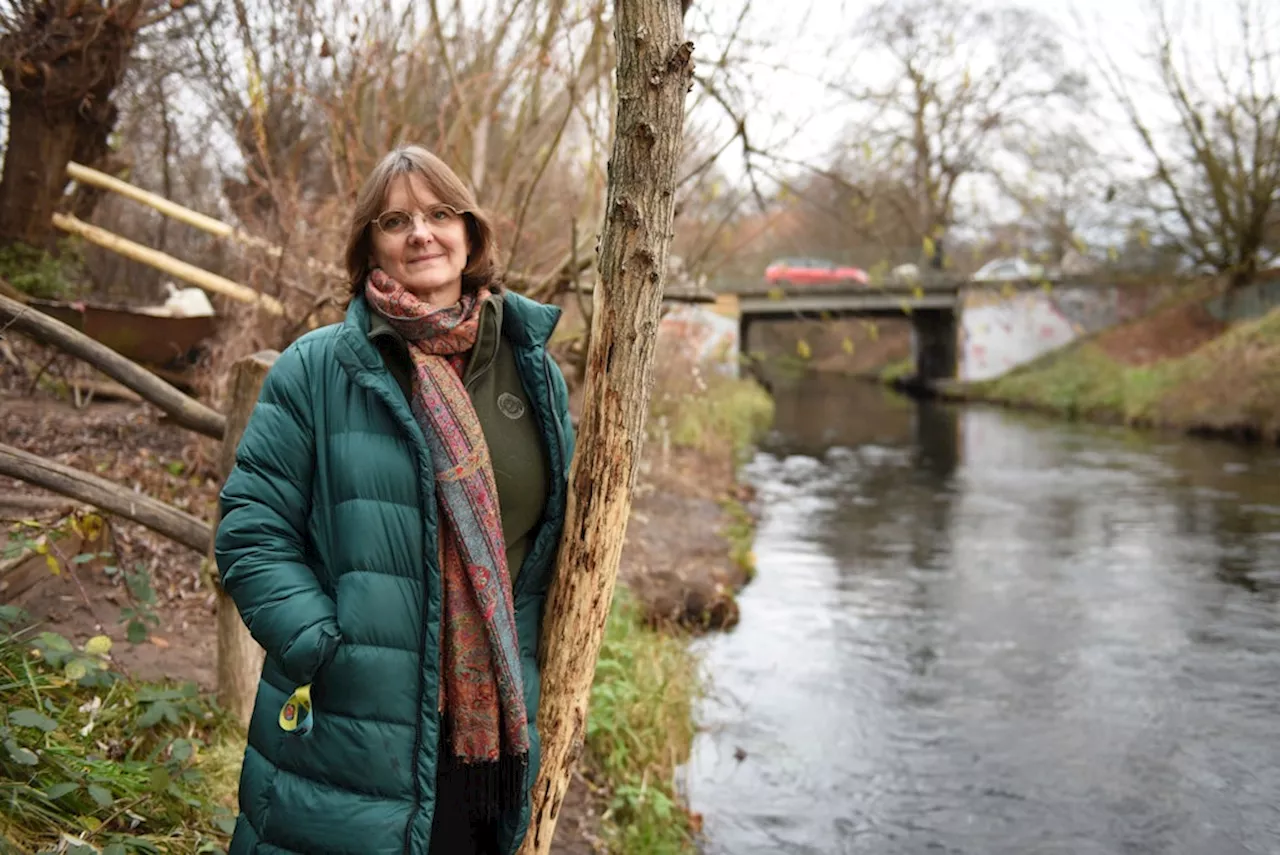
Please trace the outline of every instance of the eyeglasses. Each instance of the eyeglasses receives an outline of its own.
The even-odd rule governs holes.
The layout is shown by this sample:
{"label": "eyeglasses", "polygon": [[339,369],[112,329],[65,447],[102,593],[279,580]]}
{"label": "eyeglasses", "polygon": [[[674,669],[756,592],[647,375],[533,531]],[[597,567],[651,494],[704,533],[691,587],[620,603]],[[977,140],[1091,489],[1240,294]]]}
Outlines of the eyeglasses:
{"label": "eyeglasses", "polygon": [[424,213],[417,214],[401,210],[389,210],[379,215],[374,221],[380,231],[389,236],[405,236],[413,231],[417,217],[421,216],[427,226],[435,228],[446,227],[456,224],[462,219],[463,213],[449,205],[441,203],[428,207]]}

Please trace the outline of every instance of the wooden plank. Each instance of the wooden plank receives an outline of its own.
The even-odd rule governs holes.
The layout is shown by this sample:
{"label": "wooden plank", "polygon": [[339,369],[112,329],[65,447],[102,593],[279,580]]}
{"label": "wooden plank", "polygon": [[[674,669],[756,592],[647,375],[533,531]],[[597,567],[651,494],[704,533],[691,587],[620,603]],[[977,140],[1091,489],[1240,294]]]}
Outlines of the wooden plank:
{"label": "wooden plank", "polygon": [[148,265],[205,290],[249,304],[256,304],[272,315],[282,316],[284,312],[282,304],[275,298],[258,292],[246,286],[200,268],[169,255],[121,237],[107,230],[84,222],[70,215],[55,213],[52,221],[56,227],[131,259]]}

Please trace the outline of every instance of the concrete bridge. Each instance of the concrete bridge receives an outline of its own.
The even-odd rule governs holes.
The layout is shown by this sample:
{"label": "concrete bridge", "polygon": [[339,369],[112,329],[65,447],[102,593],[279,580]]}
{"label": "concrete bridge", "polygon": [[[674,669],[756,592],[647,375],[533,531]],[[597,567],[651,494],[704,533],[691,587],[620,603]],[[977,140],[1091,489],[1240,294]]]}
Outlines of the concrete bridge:
{"label": "concrete bridge", "polygon": [[971,285],[959,278],[925,280],[917,284],[862,285],[857,283],[774,287],[761,283],[726,283],[719,289],[736,294],[739,317],[739,340],[741,350],[746,353],[749,329],[754,323],[781,320],[857,317],[908,317],[913,325],[914,358],[918,380],[926,382],[956,377],[957,372],[959,320],[962,292]]}
{"label": "concrete bridge", "polygon": [[1075,339],[1144,314],[1173,293],[1174,283],[1159,279],[1104,277],[1065,277],[1051,281],[976,282],[959,277],[927,273],[919,283],[815,285],[772,287],[761,281],[711,283],[730,302],[737,302],[739,351],[748,352],[748,332],[754,324],[782,320],[815,320],[848,317],[906,317],[912,323],[916,382],[926,383],[953,378],[969,381],[993,378]]}

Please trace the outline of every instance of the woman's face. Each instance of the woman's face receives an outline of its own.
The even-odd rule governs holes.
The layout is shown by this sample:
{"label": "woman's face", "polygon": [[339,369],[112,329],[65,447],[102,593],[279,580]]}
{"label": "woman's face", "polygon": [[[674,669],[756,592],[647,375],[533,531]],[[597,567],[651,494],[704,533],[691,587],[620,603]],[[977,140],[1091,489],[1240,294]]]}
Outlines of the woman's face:
{"label": "woman's face", "polygon": [[470,249],[465,217],[441,203],[421,176],[414,174],[397,178],[390,187],[381,215],[371,226],[373,264],[420,299],[435,307],[451,306],[460,299],[462,273],[466,266]]}

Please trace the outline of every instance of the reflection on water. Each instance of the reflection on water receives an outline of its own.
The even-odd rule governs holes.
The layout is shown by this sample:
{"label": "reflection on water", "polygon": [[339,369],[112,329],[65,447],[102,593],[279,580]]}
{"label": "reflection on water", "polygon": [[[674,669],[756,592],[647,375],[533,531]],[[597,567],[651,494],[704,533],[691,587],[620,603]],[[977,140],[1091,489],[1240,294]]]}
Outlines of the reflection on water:
{"label": "reflection on water", "polygon": [[778,391],[778,428],[746,473],[760,489],[763,515],[755,548],[760,574],[741,597],[742,621],[735,631],[702,642],[712,686],[688,772],[692,809],[704,813],[708,853],[1072,853],[1180,853],[1212,855],[1280,852],[1280,455],[1269,451],[1060,424],[996,411],[914,407],[864,384],[830,381]]}

